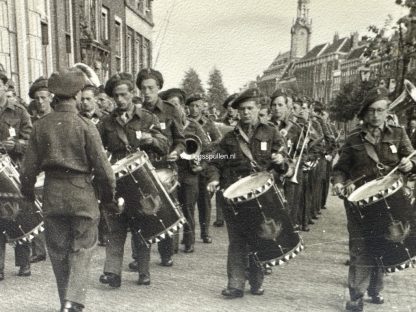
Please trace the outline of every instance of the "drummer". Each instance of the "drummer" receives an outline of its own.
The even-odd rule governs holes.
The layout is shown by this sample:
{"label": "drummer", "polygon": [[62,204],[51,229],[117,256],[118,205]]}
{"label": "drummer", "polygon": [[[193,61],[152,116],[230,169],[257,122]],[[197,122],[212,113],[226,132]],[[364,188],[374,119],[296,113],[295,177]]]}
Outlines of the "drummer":
{"label": "drummer", "polygon": [[[413,150],[410,141],[404,129],[397,126],[389,125],[386,121],[390,101],[387,96],[388,92],[385,88],[378,87],[371,89],[362,104],[358,117],[363,120],[362,125],[355,129],[347,139],[338,161],[334,167],[334,191],[340,196],[347,197],[356,188],[375,178],[384,175],[397,165],[401,173],[416,172],[415,164],[416,156],[409,160],[405,159]],[[371,298],[371,303],[382,304],[384,300],[381,294],[383,287],[383,269],[370,254],[369,249],[364,243],[363,237],[360,233],[360,217],[349,207],[348,202],[344,200],[348,222],[350,258],[348,281],[350,296],[350,301],[346,304],[347,311],[363,311],[363,297],[366,291]],[[366,177],[353,184],[349,183],[363,175]]]}
{"label": "drummer", "polygon": [[[167,139],[162,133],[157,116],[146,110],[137,107],[132,103],[134,86],[133,78],[131,74],[122,72],[111,77],[107,82],[105,87],[106,93],[114,99],[117,107],[112,113],[104,118],[100,126],[101,135],[104,147],[112,154],[112,161],[113,163],[124,158],[139,148],[149,154],[166,155],[169,147]],[[128,206],[129,198],[125,198],[127,204],[125,213],[117,213],[117,211],[104,211],[109,231],[107,239],[108,241],[106,248],[106,257],[104,269],[104,274],[100,276],[100,282],[116,288],[121,286],[121,274],[124,249],[128,228],[131,224],[126,212],[131,209],[134,210],[142,208]],[[149,264],[150,258],[150,248],[142,248],[138,254],[139,285],[150,285],[150,280]],[[135,194],[132,189],[131,194]]]}
{"label": "drummer", "polygon": [[[261,107],[260,94],[258,88],[251,88],[241,93],[232,103],[232,107],[239,110],[240,119],[235,131],[228,132],[220,142],[216,154],[222,156],[213,160],[208,172],[208,184],[207,189],[214,193],[219,185],[223,190],[240,179],[251,174],[254,170],[259,171],[273,169],[280,173],[285,173],[288,167],[286,159],[282,154],[286,152],[285,142],[277,129],[265,123],[259,121],[258,114]],[[233,298],[244,297],[245,273],[247,263],[249,259],[249,280],[252,295],[261,295],[265,292],[262,287],[264,276],[263,269],[255,263],[254,258],[248,256],[249,249],[253,249],[253,245],[234,218],[233,209],[224,203],[224,215],[228,231],[229,241],[227,266],[228,284],[221,294],[227,298]]]}

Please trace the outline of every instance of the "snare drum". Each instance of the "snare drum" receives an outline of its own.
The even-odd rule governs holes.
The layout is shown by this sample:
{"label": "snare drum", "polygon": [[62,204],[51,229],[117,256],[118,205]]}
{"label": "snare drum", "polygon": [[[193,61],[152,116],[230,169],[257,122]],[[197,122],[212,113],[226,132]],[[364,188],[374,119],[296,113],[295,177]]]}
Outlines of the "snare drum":
{"label": "snare drum", "polygon": [[[112,166],[117,180],[116,197],[122,197],[125,201],[125,213],[132,219],[132,223],[138,233],[140,238],[146,243],[155,243],[166,238],[167,236],[171,237],[184,225],[185,220],[178,206],[170,196],[168,191],[172,191],[175,184],[164,182],[169,184],[170,190],[166,189],[148,158],[147,153],[140,151],[123,158]],[[165,172],[161,176],[166,177],[169,175]],[[170,177],[167,181],[172,181]]]}
{"label": "snare drum", "polygon": [[284,205],[284,196],[274,183],[273,175],[267,172],[259,172],[241,179],[230,186],[224,191],[223,195],[226,201],[234,211],[236,220],[247,234],[251,236],[251,241],[256,242],[255,251],[252,252],[255,259],[263,265],[268,266],[280,265],[295,257],[304,248],[299,234],[294,230],[287,212],[283,209]]}
{"label": "snare drum", "polygon": [[388,272],[392,272],[410,267],[416,262],[416,219],[414,213],[414,207],[411,203],[412,199],[411,193],[404,186],[402,178],[396,174],[379,179],[373,180],[365,184],[358,188],[348,197],[348,201],[352,204],[352,209],[356,209],[361,220],[361,227],[364,240],[368,249],[382,267]]}
{"label": "snare drum", "polygon": [[0,159],[0,203],[1,207],[0,212],[0,230],[7,238],[7,242],[20,244],[29,242],[37,235],[44,230],[43,219],[40,202],[36,200],[34,204],[24,200],[20,192],[20,183],[19,174],[8,156],[3,155]]}

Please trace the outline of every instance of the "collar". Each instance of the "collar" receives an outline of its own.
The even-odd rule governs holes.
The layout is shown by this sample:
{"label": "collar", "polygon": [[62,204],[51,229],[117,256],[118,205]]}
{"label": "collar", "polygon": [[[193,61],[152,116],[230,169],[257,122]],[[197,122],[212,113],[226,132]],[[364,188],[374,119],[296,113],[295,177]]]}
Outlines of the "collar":
{"label": "collar", "polygon": [[[379,127],[381,132],[382,133],[386,131],[390,133],[393,131],[390,125],[386,122],[381,126]],[[365,124],[365,125],[362,126],[361,131],[365,134],[372,133],[373,127],[371,127]]]}
{"label": "collar", "polygon": [[71,112],[78,113],[78,109],[77,111],[75,100],[64,100],[60,102],[58,102],[54,109],[57,112]]}
{"label": "collar", "polygon": [[158,99],[156,103],[152,108],[152,106],[148,104],[144,104],[144,108],[152,112],[153,113],[157,108],[160,112],[164,112],[164,105],[163,101],[159,96]]}

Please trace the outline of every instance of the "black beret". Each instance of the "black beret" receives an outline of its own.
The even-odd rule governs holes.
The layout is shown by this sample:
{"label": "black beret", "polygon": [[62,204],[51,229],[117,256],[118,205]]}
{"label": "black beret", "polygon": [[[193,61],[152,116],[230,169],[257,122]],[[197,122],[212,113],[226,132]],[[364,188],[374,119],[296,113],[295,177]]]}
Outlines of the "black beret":
{"label": "black beret", "polygon": [[238,93],[235,93],[227,97],[223,104],[223,106],[226,110],[230,104],[232,104],[233,101],[238,97]]}
{"label": "black beret", "polygon": [[363,118],[365,113],[366,113],[369,106],[378,101],[384,100],[390,102],[388,95],[388,93],[389,93],[387,89],[383,87],[375,87],[371,89],[370,89],[367,94],[363,101],[362,101],[360,109],[357,115],[358,118]]}
{"label": "black beret", "polygon": [[48,85],[49,91],[55,94],[56,96],[71,97],[75,96],[78,92],[82,90],[87,83],[86,75],[80,70],[75,68],[70,69],[52,73],[48,80]]}
{"label": "black beret", "polygon": [[114,88],[119,85],[124,84],[126,84],[131,89],[135,88],[134,87],[133,76],[129,73],[125,72],[121,72],[114,75],[107,81],[104,88],[105,92],[108,96],[112,97]]}
{"label": "black beret", "polygon": [[258,88],[249,88],[238,95],[238,97],[234,100],[232,104],[232,108],[238,109],[239,105],[244,102],[250,100],[254,99],[257,103],[258,100],[261,96],[260,92]]}
{"label": "black beret", "polygon": [[48,80],[46,77],[42,76],[40,77],[34,81],[30,87],[29,92],[29,97],[33,99],[34,99],[35,95],[36,92],[43,89],[48,90]]}
{"label": "black beret", "polygon": [[139,89],[141,88],[141,83],[145,80],[150,79],[154,79],[157,83],[158,84],[160,89],[164,88],[163,87],[164,82],[162,74],[160,72],[150,68],[146,68],[148,69],[142,69],[137,75],[136,84]]}
{"label": "black beret", "polygon": [[324,104],[322,102],[318,101],[314,101],[314,110],[317,111],[323,111],[325,108]]}
{"label": "black beret", "polygon": [[286,100],[286,94],[283,90],[279,89],[277,89],[270,97],[271,102],[273,102],[276,98],[280,97],[284,97]]}
{"label": "black beret", "polygon": [[183,103],[185,102],[186,96],[185,92],[181,89],[177,88],[172,88],[162,92],[161,91],[159,95],[161,99],[167,101],[169,98],[178,97],[181,101]]}
{"label": "black beret", "polygon": [[193,102],[201,100],[204,101],[205,99],[203,95],[201,94],[193,94],[189,96],[186,100],[185,105],[187,106]]}

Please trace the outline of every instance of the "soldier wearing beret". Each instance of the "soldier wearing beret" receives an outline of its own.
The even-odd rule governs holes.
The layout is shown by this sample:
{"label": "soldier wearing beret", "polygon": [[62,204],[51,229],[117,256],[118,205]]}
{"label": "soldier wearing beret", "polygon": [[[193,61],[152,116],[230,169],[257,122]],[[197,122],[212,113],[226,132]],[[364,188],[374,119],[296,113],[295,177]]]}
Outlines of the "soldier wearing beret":
{"label": "soldier wearing beret", "polygon": [[[17,103],[15,99],[6,97],[6,92],[8,88],[9,79],[4,73],[0,73],[0,153],[9,155],[15,165],[19,165],[26,150],[28,140],[32,130],[32,126],[29,115],[24,107]],[[15,249],[15,262],[16,266],[20,267],[18,276],[27,276],[31,275],[29,258],[30,258],[30,244],[24,244],[22,245],[17,245]],[[4,279],[4,268],[6,244],[6,238],[4,234],[0,232],[0,281]],[[1,199],[0,205],[8,204],[7,199]]]}
{"label": "soldier wearing beret", "polygon": [[34,122],[52,111],[51,103],[52,103],[53,96],[48,88],[48,79],[42,76],[35,80],[31,86],[29,90],[29,97],[34,100],[34,108],[32,111],[32,122]]}
{"label": "soldier wearing beret", "polygon": [[110,114],[113,110],[113,103],[111,99],[112,98],[108,96],[105,91],[104,86],[102,86],[102,85],[98,87],[96,94],[96,102],[98,106],[98,107],[102,114],[106,115]]}
{"label": "soldier wearing beret", "polygon": [[181,89],[177,88],[172,88],[162,92],[159,94],[160,98],[164,101],[171,102],[169,103],[174,104],[181,116],[181,120],[184,125],[186,121],[185,103],[186,97],[186,96],[185,92]]}
{"label": "soldier wearing beret", "polygon": [[232,103],[238,95],[237,93],[231,95],[224,101],[223,106],[226,109],[227,113],[225,117],[223,118],[222,122],[226,125],[230,126],[234,126],[237,125],[239,119],[238,116],[238,110],[237,110],[232,107]]}
{"label": "soldier wearing beret", "polygon": [[[368,92],[357,118],[363,119],[363,124],[352,132],[341,149],[340,157],[334,168],[333,176],[334,190],[337,194],[345,198],[356,188],[374,179],[387,174],[393,167],[397,166],[402,173],[416,172],[415,166],[416,158],[407,159],[406,156],[413,152],[413,148],[404,129],[398,126],[389,125],[386,121],[390,102],[383,88],[374,88]],[[363,298],[366,292],[371,298],[371,303],[381,304],[385,301],[381,295],[383,288],[383,269],[376,260],[376,255],[372,255],[370,242],[366,241],[361,217],[359,212],[345,200],[344,203],[346,211],[349,236],[350,263],[348,277],[348,283],[350,295],[350,299],[346,307],[348,311],[363,311]],[[363,179],[357,180],[360,176],[366,175]],[[358,180],[352,184],[348,182]]]}
{"label": "soldier wearing beret", "polygon": [[37,176],[41,171],[45,171],[45,183],[43,197],[43,213],[46,231],[46,242],[57,283],[62,312],[75,312],[82,311],[85,305],[88,283],[89,265],[97,242],[99,213],[98,202],[92,183],[92,174],[102,190],[101,202],[110,204],[114,198],[115,180],[114,174],[105,154],[99,134],[95,126],[88,120],[79,114],[76,106],[80,99],[81,91],[85,85],[86,79],[83,73],[77,69],[73,69],[53,73],[48,81],[49,90],[55,94],[56,102],[55,111],[45,116],[36,122],[22,166],[21,179],[21,192],[30,201],[34,200],[34,187]]}
{"label": "soldier wearing beret", "polygon": [[[233,102],[233,107],[239,110],[240,120],[235,131],[228,132],[219,144],[216,152],[222,155],[234,155],[225,159],[212,160],[208,173],[209,181],[207,188],[213,193],[219,184],[221,189],[225,189],[243,177],[250,175],[253,170],[264,170],[273,169],[279,173],[285,173],[288,167],[283,155],[286,151],[284,140],[276,128],[258,121],[258,113],[260,108],[259,89],[253,88],[242,92]],[[229,240],[227,265],[228,283],[227,288],[222,291],[222,295],[228,298],[243,297],[246,277],[245,273],[247,261],[249,262],[249,280],[252,295],[263,295],[262,285],[264,276],[262,268],[256,265],[255,259],[248,254],[254,249],[254,243],[247,234],[248,229],[244,226],[239,214],[235,215],[232,208],[224,201],[223,205]],[[240,144],[244,144],[250,149],[250,156],[247,151],[243,151]]]}
{"label": "soldier wearing beret", "polygon": [[[159,125],[164,135],[168,138],[169,148],[169,153],[163,157],[156,157],[151,160],[156,169],[168,168],[176,171],[177,169],[175,162],[178,160],[179,156],[185,149],[185,140],[183,132],[183,118],[181,113],[175,105],[163,100],[159,97],[159,92],[163,87],[164,80],[162,74],[158,71],[148,68],[140,71],[137,75],[136,84],[139,89],[144,100],[143,107],[157,116],[159,120]],[[158,243],[158,248],[161,258],[161,265],[166,266],[172,266],[173,262],[172,258],[174,251],[174,240],[170,236]],[[137,257],[137,248],[139,239],[136,234],[132,236],[133,244],[132,243],[134,256]],[[135,268],[137,261],[130,263],[130,268]]]}
{"label": "soldier wearing beret", "polygon": [[[206,137],[209,141],[210,149],[212,149],[218,144],[222,137],[221,134],[213,121],[208,118],[203,114],[204,99],[201,95],[198,94],[192,95],[186,100],[186,105],[189,109],[189,118],[197,122],[202,128]],[[201,238],[204,243],[211,243],[212,239],[209,232],[211,211],[211,195],[207,190],[207,179],[205,170],[199,173],[199,188],[197,200],[200,229],[201,229]]]}
{"label": "soldier wearing beret", "polygon": [[100,111],[97,104],[96,97],[98,94],[98,88],[92,85],[88,85],[83,88],[81,96],[80,111],[81,115],[91,120],[93,124],[97,125],[105,115]]}
{"label": "soldier wearing beret", "polygon": [[[107,82],[105,88],[108,95],[112,96],[117,106],[113,113],[105,117],[100,125],[100,132],[104,146],[112,156],[111,161],[115,162],[124,158],[138,149],[145,151],[152,161],[156,156],[163,156],[167,154],[169,145],[166,137],[162,132],[157,116],[146,110],[137,107],[132,103],[134,86],[133,77],[128,73],[120,73],[111,77]],[[100,282],[113,287],[120,287],[124,248],[128,228],[132,228],[132,233],[137,233],[137,226],[133,221],[134,211],[140,211],[144,207],[136,207],[135,192],[121,189],[121,185],[117,190],[123,197],[125,201],[125,210],[121,214],[105,208],[103,212],[107,221],[109,232],[107,237],[108,241],[106,247],[106,258],[104,268],[104,274],[100,276]],[[150,285],[149,263],[150,259],[150,247],[139,239],[137,243],[137,263],[139,274],[138,285]]]}

